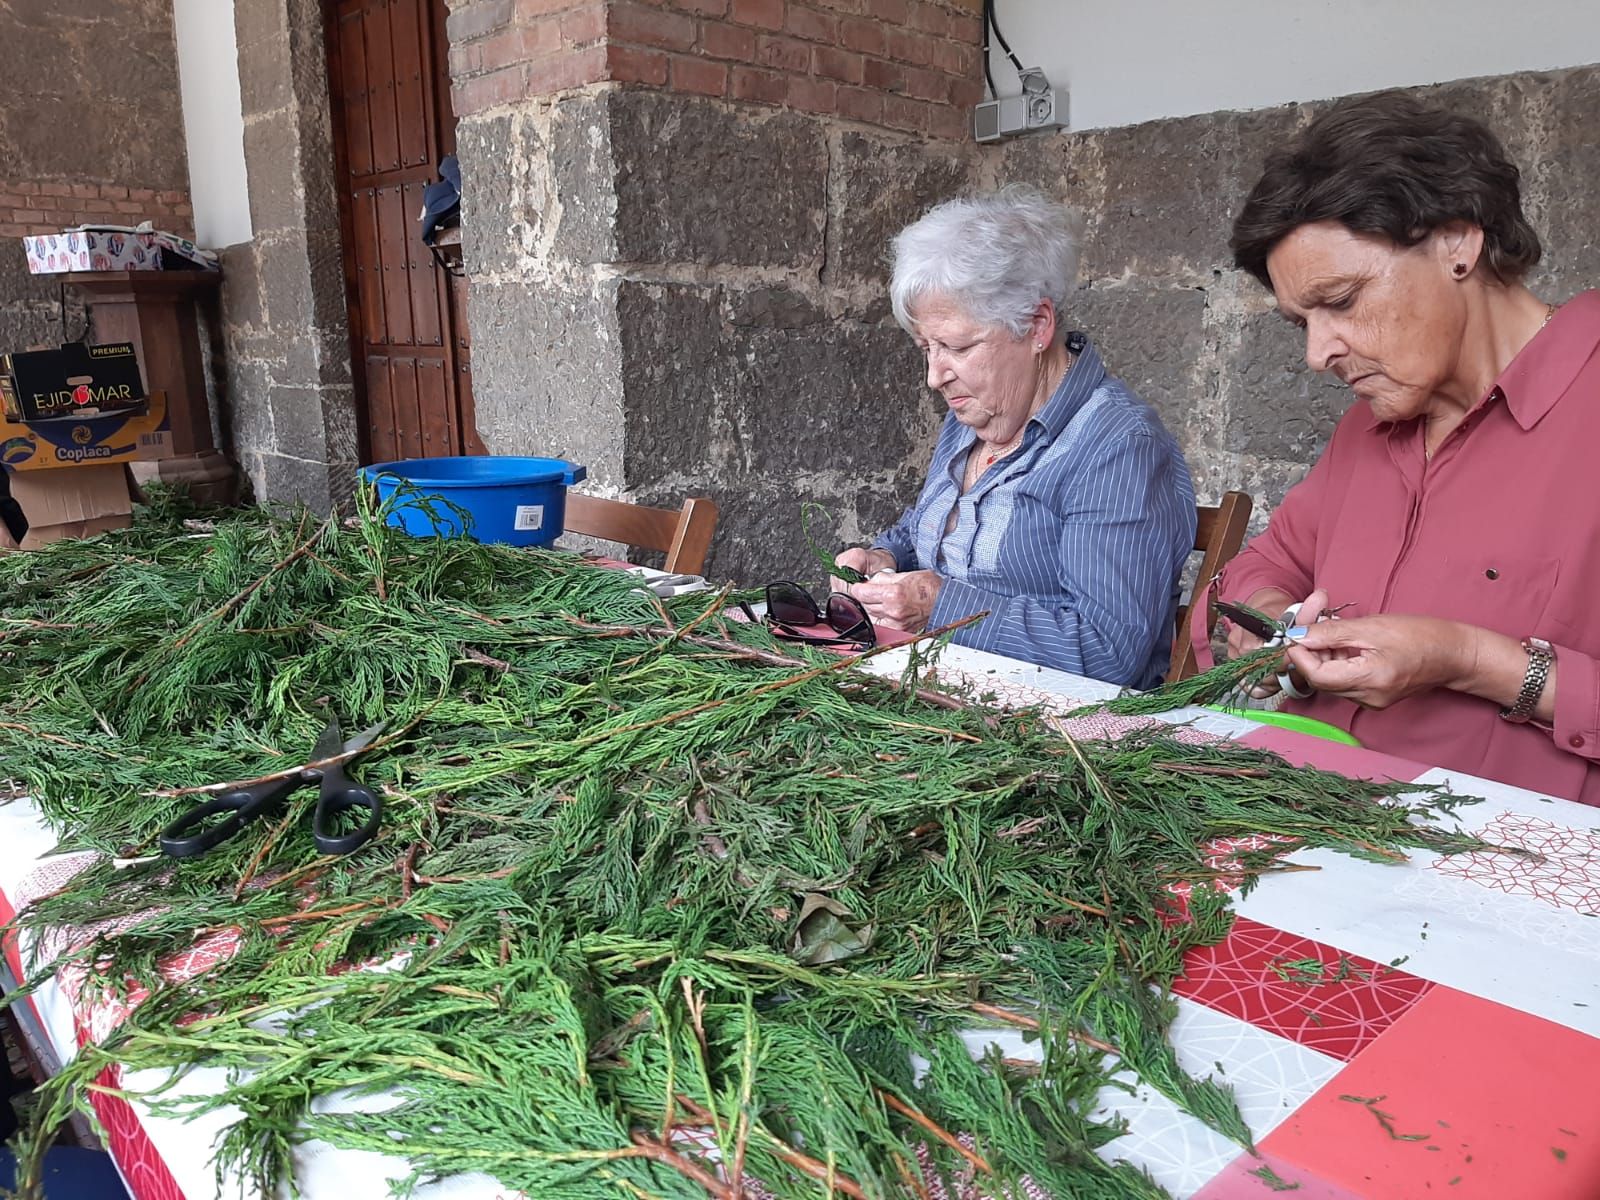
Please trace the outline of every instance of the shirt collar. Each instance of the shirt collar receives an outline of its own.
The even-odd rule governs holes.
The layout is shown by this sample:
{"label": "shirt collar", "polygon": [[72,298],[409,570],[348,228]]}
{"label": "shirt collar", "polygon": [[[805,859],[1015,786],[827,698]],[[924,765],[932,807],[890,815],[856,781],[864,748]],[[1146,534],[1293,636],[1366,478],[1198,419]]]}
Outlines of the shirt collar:
{"label": "shirt collar", "polygon": [[[1600,345],[1600,290],[1585,291],[1564,304],[1512,360],[1476,409],[1498,395],[1504,399],[1508,412],[1524,432],[1533,428],[1561,399]],[[1386,423],[1371,414],[1367,429],[1373,430],[1387,424],[1396,429],[1404,422]]]}
{"label": "shirt collar", "polygon": [[1051,439],[1057,437],[1105,380],[1106,372],[1102,359],[1092,342],[1084,334],[1069,334],[1069,344],[1076,338],[1081,344],[1081,349],[1076,350],[1074,360],[1050,398],[1031,419],[1042,425]]}
{"label": "shirt collar", "polygon": [[1525,430],[1533,428],[1565,394],[1600,345],[1600,291],[1586,291],[1564,304],[1503,371],[1496,385],[1518,425]]}

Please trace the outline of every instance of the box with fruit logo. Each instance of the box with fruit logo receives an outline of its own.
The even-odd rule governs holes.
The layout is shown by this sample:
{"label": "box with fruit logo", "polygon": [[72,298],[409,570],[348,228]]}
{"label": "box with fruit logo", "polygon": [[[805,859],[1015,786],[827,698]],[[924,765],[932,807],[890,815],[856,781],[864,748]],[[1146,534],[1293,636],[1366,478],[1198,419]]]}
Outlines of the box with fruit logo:
{"label": "box with fruit logo", "polygon": [[169,411],[165,392],[151,392],[145,411],[74,420],[54,420],[32,424],[0,420],[0,461],[9,472],[92,465],[107,465],[161,460],[174,457]]}

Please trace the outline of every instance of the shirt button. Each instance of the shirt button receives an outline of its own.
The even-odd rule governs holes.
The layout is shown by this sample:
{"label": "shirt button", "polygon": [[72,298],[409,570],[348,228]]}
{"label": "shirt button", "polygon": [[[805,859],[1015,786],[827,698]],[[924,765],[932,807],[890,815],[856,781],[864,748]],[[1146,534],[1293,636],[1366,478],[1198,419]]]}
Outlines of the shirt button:
{"label": "shirt button", "polygon": [[1583,735],[1579,734],[1574,734],[1569,739],[1569,744],[1572,748],[1577,749],[1582,748],[1585,744],[1585,739]]}
{"label": "shirt button", "polygon": [[1485,575],[1488,580],[1493,581],[1497,580],[1499,577],[1499,572],[1496,568],[1490,567],[1485,570]]}

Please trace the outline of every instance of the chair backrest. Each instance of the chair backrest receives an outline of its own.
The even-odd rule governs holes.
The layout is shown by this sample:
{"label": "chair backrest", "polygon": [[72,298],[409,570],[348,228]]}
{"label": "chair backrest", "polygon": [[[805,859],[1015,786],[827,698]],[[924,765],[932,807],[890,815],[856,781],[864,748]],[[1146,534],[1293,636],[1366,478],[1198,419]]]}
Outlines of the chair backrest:
{"label": "chair backrest", "polygon": [[566,499],[565,529],[569,532],[665,552],[665,571],[688,574],[702,575],[718,516],[718,508],[712,500],[702,497],[688,498],[679,510],[659,509],[568,491]]}
{"label": "chair backrest", "polygon": [[[1253,507],[1252,497],[1243,492],[1231,491],[1224,494],[1217,506],[1197,506],[1197,525],[1194,550],[1204,552],[1189,601],[1179,608],[1167,681],[1171,682],[1195,674],[1198,668],[1192,642],[1190,616],[1194,602],[1209,603],[1209,587],[1212,580],[1241,547]],[[1207,620],[1206,629],[1210,630],[1212,622]]]}

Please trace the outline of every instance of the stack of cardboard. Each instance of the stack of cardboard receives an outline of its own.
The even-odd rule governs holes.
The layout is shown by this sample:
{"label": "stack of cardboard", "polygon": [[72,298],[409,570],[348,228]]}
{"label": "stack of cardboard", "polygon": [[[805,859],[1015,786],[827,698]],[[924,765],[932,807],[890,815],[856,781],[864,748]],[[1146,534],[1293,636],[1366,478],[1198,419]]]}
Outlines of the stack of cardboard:
{"label": "stack of cardboard", "polygon": [[[166,394],[157,392],[145,397],[130,347],[87,347],[87,356],[63,347],[60,370],[52,375],[42,354],[0,356],[0,397],[4,397],[5,419],[0,422],[0,461],[9,475],[10,491],[30,526],[20,546],[27,550],[66,537],[82,537],[131,524],[132,500],[126,477],[126,464],[171,458],[173,451]],[[0,545],[14,544],[0,526]]]}

